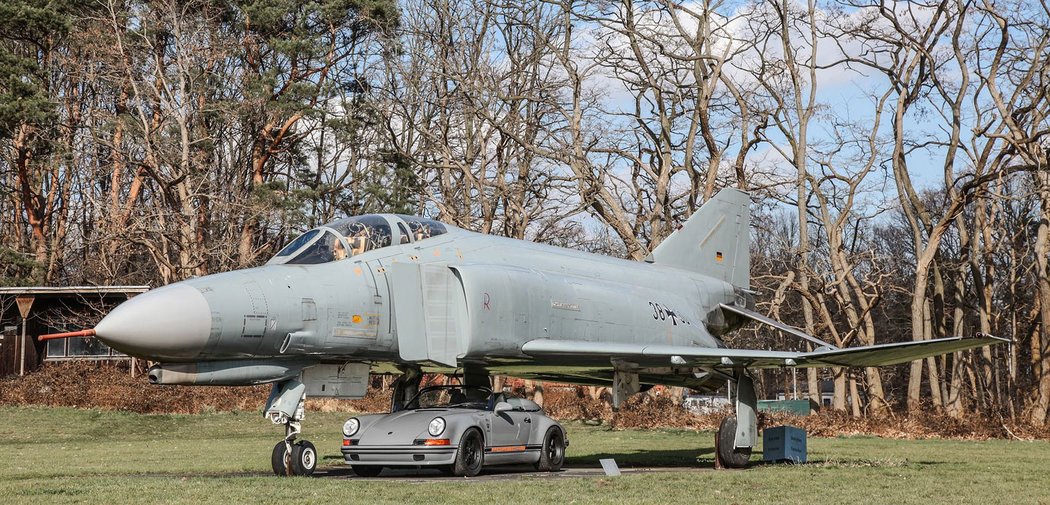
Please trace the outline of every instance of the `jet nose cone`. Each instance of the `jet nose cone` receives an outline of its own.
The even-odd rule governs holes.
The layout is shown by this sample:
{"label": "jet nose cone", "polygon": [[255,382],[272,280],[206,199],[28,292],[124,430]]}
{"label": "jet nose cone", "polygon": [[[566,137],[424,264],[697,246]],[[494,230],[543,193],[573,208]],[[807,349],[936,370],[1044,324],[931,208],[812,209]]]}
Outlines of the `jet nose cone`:
{"label": "jet nose cone", "polygon": [[197,357],[206,345],[211,329],[211,309],[200,291],[186,284],[172,284],[137,296],[120,305],[106,316],[95,328],[97,338],[113,348],[131,355],[156,360],[188,359]]}

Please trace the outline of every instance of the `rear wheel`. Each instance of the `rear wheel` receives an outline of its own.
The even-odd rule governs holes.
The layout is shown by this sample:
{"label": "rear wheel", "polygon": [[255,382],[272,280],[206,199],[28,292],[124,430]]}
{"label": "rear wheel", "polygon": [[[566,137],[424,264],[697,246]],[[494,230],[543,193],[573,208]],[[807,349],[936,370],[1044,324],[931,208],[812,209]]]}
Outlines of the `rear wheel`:
{"label": "rear wheel", "polygon": [[382,466],[374,465],[352,465],[351,469],[357,476],[364,477],[376,477],[382,472],[383,468]]}
{"label": "rear wheel", "polygon": [[482,469],[484,457],[484,445],[481,433],[476,428],[471,428],[464,433],[461,439],[453,468],[453,474],[457,476],[472,477],[478,475]]}
{"label": "rear wheel", "polygon": [[537,470],[551,472],[560,470],[564,462],[565,450],[565,440],[563,432],[559,428],[551,426],[546,432],[541,449],[540,459],[535,466]]}

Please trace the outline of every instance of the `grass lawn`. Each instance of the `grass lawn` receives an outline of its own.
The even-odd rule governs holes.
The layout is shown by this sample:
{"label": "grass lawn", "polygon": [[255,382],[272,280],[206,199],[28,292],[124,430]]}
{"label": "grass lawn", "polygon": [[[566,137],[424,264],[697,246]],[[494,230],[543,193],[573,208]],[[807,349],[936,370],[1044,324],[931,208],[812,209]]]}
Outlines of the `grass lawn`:
{"label": "grass lawn", "polygon": [[[692,469],[630,474],[614,477],[474,479],[357,480],[344,474],[315,478],[277,478],[270,473],[269,452],[283,432],[256,413],[224,413],[197,415],[146,415],[60,408],[0,408],[0,503],[334,503],[657,503],[973,503],[1050,503],[1050,443],[1006,441],[977,442],[932,440],[902,441],[859,437],[809,440],[810,465],[757,465],[746,471],[713,471],[713,434],[679,430],[624,430],[570,423],[567,467],[595,467],[599,458],[612,457],[623,467],[688,467]],[[342,468],[339,428],[346,414],[307,413],[305,437],[316,445],[322,458],[320,468]]]}

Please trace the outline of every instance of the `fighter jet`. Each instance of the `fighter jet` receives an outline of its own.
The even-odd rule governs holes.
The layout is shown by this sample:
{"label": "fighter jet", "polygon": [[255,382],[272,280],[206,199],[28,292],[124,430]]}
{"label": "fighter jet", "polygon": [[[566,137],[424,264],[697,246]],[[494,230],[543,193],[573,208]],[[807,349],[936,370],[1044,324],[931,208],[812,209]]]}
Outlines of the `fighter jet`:
{"label": "fighter jet", "polygon": [[[724,189],[702,206],[643,261],[631,261],[536,243],[475,233],[421,217],[381,214],[345,218],[308,231],[283,248],[263,266],[199,277],[155,289],[119,305],[91,330],[40,338],[93,335],[116,350],[157,363],[147,374],[153,384],[238,385],[273,384],[263,412],[270,421],[285,428],[285,437],[273,447],[274,471],[280,474],[310,474],[317,459],[313,445],[300,439],[306,397],[360,398],[365,394],[370,373],[399,373],[390,408],[395,411],[417,391],[423,372],[461,373],[465,384],[488,385],[491,375],[611,387],[614,407],[618,407],[631,395],[658,383],[710,391],[733,382],[736,413],[724,421],[716,437],[717,456],[726,467],[744,467],[757,440],[756,392],[749,371],[764,368],[884,366],[1004,341],[987,335],[840,348],[757,313],[750,285],[750,196],[741,190]],[[721,337],[748,323],[767,325],[815,344],[812,352],[728,348]]]}

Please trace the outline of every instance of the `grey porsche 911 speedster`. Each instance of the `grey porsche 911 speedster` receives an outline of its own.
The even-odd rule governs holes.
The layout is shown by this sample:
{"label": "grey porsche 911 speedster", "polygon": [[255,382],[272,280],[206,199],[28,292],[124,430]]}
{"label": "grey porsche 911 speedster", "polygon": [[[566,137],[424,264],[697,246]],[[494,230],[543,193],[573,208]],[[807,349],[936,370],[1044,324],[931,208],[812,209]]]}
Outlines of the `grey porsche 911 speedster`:
{"label": "grey porsche 911 speedster", "polygon": [[401,409],[387,414],[365,415],[350,418],[343,426],[342,454],[356,475],[368,477],[377,476],[385,468],[430,467],[456,476],[476,476],[486,465],[517,464],[524,463],[533,464],[539,471],[558,471],[562,466],[568,442],[562,425],[547,416],[537,404],[527,399],[511,398],[483,387],[453,386],[425,387]]}

